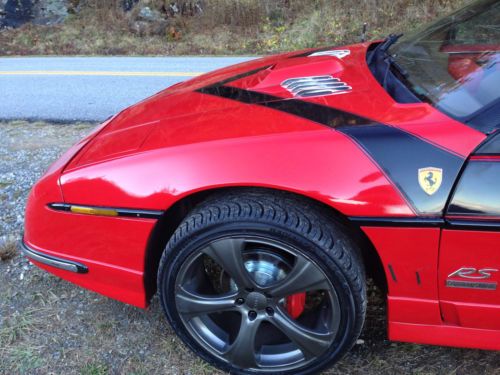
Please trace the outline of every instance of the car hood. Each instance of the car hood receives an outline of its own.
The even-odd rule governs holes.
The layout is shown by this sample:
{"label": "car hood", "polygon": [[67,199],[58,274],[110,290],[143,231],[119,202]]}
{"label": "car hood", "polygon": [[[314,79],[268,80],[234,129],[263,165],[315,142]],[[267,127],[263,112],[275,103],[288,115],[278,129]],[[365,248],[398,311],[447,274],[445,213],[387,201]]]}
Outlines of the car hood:
{"label": "car hood", "polygon": [[[68,167],[70,169],[151,149],[178,146],[195,143],[311,129],[321,126],[313,121],[304,120],[299,129],[288,127],[286,118],[271,109],[268,115],[260,113],[256,115],[257,108],[270,103],[284,103],[293,115],[298,109],[294,108],[295,103],[303,104],[309,102],[371,119],[383,117],[387,114],[394,114],[404,119],[405,113],[394,108],[395,103],[371,74],[366,63],[366,53],[369,43],[355,45],[309,50],[266,57],[221,69],[175,85],[121,112],[75,157]],[[262,123],[254,126],[247,124],[249,118]],[[414,117],[421,117],[417,111],[411,111]]]}

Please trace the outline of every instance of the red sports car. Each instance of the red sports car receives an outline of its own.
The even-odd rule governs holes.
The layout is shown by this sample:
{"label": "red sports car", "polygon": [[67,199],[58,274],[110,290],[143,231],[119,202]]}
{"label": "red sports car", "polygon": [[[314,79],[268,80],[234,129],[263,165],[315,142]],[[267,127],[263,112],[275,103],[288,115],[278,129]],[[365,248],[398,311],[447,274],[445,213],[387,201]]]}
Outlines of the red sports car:
{"label": "red sports car", "polygon": [[408,37],[391,36],[382,41],[303,51],[262,58],[210,73],[171,87],[109,119],[57,161],[33,188],[27,204],[24,253],[37,265],[65,279],[118,300],[144,308],[157,290],[168,321],[186,344],[209,363],[232,373],[315,373],[334,363],[354,345],[366,318],[366,277],[373,277],[388,295],[388,333],[390,340],[500,350],[500,66],[500,0],[486,0],[475,3]]}

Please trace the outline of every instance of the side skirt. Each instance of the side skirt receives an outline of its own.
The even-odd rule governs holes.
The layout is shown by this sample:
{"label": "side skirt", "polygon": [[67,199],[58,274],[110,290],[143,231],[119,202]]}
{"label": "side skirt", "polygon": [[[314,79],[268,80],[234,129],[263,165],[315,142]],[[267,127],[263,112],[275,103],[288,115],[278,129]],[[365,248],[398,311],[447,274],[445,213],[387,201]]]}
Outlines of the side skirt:
{"label": "side skirt", "polygon": [[[500,330],[495,330],[463,327],[456,325],[446,324],[440,319],[439,304],[437,300],[425,300],[394,297],[388,296],[388,335],[390,340],[404,342],[433,345],[468,348],[473,348],[487,350],[500,350]],[[410,322],[400,321],[406,313],[412,313],[415,318]],[[488,307],[479,305],[474,308],[479,309]]]}
{"label": "side skirt", "polygon": [[500,331],[489,330],[468,328],[448,325],[425,325],[395,322],[389,322],[388,328],[389,332],[389,340],[396,341],[423,344],[444,346],[481,349],[486,350],[500,350]]}

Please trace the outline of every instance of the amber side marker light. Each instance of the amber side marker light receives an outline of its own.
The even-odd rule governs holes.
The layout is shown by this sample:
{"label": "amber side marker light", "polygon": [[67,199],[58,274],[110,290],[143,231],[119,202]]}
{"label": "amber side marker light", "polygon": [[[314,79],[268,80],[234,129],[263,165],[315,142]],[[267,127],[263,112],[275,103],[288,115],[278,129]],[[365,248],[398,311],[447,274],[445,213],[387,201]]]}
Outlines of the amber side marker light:
{"label": "amber side marker light", "polygon": [[83,206],[76,206],[72,205],[71,207],[70,205],[70,211],[74,213],[91,215],[110,216],[118,216],[118,212],[117,211],[113,209],[103,208],[87,207]]}

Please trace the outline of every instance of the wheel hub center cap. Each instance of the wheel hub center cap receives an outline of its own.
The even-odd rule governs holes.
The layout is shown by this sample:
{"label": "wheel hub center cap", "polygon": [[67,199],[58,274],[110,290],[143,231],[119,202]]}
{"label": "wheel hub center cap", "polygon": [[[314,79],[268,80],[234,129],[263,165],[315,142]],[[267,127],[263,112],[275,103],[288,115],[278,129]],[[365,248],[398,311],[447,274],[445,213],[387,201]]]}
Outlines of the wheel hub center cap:
{"label": "wheel hub center cap", "polygon": [[267,304],[267,299],[264,294],[262,294],[258,292],[252,292],[250,293],[249,293],[246,299],[246,303],[249,308],[253,310],[262,310],[266,308]]}

